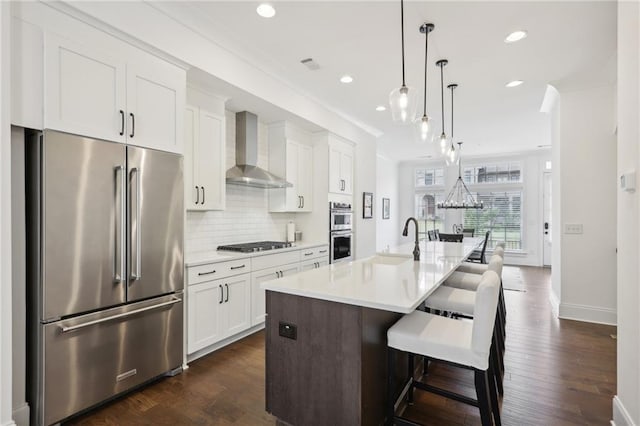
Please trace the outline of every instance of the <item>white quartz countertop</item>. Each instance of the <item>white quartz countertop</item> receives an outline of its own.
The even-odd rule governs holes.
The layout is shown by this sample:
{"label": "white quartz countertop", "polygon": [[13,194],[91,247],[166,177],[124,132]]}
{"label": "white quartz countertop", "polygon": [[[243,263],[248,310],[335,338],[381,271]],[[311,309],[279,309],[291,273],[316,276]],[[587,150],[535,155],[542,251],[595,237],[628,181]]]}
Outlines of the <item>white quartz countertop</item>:
{"label": "white quartz countertop", "polygon": [[244,253],[229,251],[221,251],[213,250],[209,252],[206,252],[189,255],[185,261],[185,265],[188,267],[198,266],[206,264],[255,257],[306,249],[314,247],[325,246],[329,243],[313,242],[300,242],[291,247],[279,249],[267,250],[258,252]]}
{"label": "white quartz countertop", "polygon": [[435,242],[426,241],[420,242],[420,261],[413,261],[413,243],[396,247],[384,253],[379,253],[375,256],[350,262],[339,263],[262,283],[261,288],[272,291],[401,313],[409,313],[416,309],[469,255],[481,242],[482,238],[465,238],[463,243]]}

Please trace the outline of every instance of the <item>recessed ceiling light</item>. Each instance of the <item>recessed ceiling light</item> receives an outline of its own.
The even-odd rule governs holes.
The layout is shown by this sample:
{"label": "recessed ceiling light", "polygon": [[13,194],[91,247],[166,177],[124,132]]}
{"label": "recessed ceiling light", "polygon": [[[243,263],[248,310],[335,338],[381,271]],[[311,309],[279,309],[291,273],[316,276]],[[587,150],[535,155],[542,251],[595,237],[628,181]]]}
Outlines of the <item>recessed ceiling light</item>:
{"label": "recessed ceiling light", "polygon": [[382,105],[380,105],[376,107],[376,111],[380,111],[379,112],[387,110],[386,109],[386,107]]}
{"label": "recessed ceiling light", "polygon": [[505,38],[504,42],[507,43],[511,43],[519,41],[527,37],[527,31],[523,30],[518,30],[511,33]]}
{"label": "recessed ceiling light", "polygon": [[353,79],[350,75],[343,75],[340,79],[341,82],[344,83],[350,83],[354,80]]}
{"label": "recessed ceiling light", "polygon": [[515,80],[506,84],[505,86],[509,88],[516,87],[524,83],[523,82],[522,80]]}
{"label": "recessed ceiling light", "polygon": [[273,6],[267,3],[262,3],[264,4],[261,4],[257,7],[256,12],[261,16],[265,18],[270,18],[274,16],[275,16],[276,12]]}

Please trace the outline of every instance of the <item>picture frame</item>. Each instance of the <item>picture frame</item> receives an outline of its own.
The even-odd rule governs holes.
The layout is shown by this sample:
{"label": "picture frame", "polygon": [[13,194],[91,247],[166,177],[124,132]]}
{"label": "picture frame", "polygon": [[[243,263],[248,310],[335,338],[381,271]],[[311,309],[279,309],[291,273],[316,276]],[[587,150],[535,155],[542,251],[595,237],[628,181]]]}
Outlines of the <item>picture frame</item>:
{"label": "picture frame", "polygon": [[373,193],[367,192],[363,192],[363,218],[365,219],[369,219],[373,218]]}
{"label": "picture frame", "polygon": [[390,199],[388,198],[382,198],[382,219],[389,219],[390,217]]}

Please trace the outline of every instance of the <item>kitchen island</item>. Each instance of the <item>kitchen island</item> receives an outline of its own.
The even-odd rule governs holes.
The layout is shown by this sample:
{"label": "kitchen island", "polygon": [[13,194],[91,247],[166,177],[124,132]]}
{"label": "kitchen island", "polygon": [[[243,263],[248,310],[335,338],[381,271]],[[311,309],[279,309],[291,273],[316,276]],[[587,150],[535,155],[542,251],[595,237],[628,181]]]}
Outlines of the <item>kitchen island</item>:
{"label": "kitchen island", "polygon": [[[383,423],[386,391],[386,330],[404,315],[413,311],[465,260],[482,240],[477,238],[468,238],[462,243],[420,242],[421,258],[414,262],[412,254],[413,244],[398,247],[365,259],[320,268],[286,278],[263,283],[262,288],[266,289],[266,409],[283,424],[302,425],[375,425]],[[406,366],[399,362],[396,374],[400,377],[406,377]]]}

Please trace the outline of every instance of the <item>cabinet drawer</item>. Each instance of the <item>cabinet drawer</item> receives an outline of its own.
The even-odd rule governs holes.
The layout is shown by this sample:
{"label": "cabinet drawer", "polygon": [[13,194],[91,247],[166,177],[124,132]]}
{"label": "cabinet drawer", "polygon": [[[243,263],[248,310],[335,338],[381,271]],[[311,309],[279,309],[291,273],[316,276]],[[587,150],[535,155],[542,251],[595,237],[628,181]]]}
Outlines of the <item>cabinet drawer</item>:
{"label": "cabinet drawer", "polygon": [[252,258],[252,270],[255,271],[282,265],[286,265],[292,263],[298,263],[300,260],[300,254],[298,250],[282,253],[259,256]]}
{"label": "cabinet drawer", "polygon": [[190,285],[212,280],[219,279],[235,275],[251,272],[251,259],[249,258],[230,261],[214,263],[191,267],[187,269],[188,279],[187,284]]}
{"label": "cabinet drawer", "polygon": [[300,250],[300,261],[303,262],[307,260],[316,258],[320,257],[324,257],[328,256],[329,250],[327,245],[324,246],[314,247],[306,249]]}

